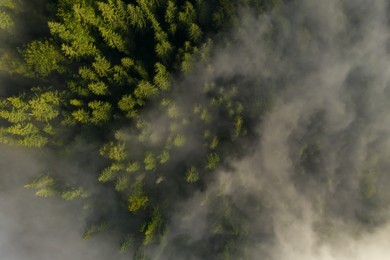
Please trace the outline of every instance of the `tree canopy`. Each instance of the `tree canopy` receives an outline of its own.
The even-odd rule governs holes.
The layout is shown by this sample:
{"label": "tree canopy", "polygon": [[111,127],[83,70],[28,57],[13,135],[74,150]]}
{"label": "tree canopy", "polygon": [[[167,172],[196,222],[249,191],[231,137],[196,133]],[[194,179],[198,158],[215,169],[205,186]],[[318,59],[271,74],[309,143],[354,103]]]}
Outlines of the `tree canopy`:
{"label": "tree canopy", "polygon": [[[0,97],[0,142],[11,145],[20,145],[48,151],[60,160],[71,161],[77,164],[96,163],[97,170],[87,174],[95,183],[86,183],[78,172],[67,172],[49,163],[46,171],[25,186],[41,197],[57,196],[65,200],[80,200],[88,226],[82,236],[86,239],[109,229],[115,230],[121,238],[120,251],[132,250],[135,259],[146,259],[144,252],[152,248],[165,251],[169,231],[167,221],[173,208],[182,200],[206,189],[215,171],[231,167],[231,161],[242,156],[258,135],[256,131],[257,123],[267,112],[272,103],[272,91],[278,91],[277,87],[263,88],[255,95],[241,88],[242,78],[217,78],[207,77],[213,73],[212,55],[215,44],[226,46],[233,44],[235,40],[226,37],[227,31],[237,25],[240,10],[249,8],[258,15],[279,5],[281,1],[223,0],[189,0],[185,1],[167,0],[77,0],[35,1],[42,8],[31,11],[26,8],[27,0],[0,1],[0,33],[6,37],[0,48],[0,74],[14,84],[5,87]],[[183,247],[193,249],[199,257],[212,255],[217,259],[233,259],[241,241],[250,234],[233,199],[214,192],[220,202],[208,216],[215,225],[205,241],[195,243],[188,238],[181,241]],[[294,158],[300,163],[293,178],[311,178],[321,164],[321,122],[326,120],[318,112],[304,133],[298,132],[291,137],[291,142],[297,142]],[[376,166],[373,162],[362,175],[360,183],[363,201],[375,197],[377,178]],[[81,154],[74,146],[78,144],[94,144],[93,149]],[[207,71],[195,81],[187,82],[183,77],[196,77],[199,66]],[[255,79],[250,84],[261,85],[260,79]],[[283,22],[274,27],[282,30]],[[25,29],[27,19],[32,24]],[[18,37],[23,28],[24,37]],[[277,85],[282,81],[266,83]],[[94,159],[85,163],[86,157]]]}

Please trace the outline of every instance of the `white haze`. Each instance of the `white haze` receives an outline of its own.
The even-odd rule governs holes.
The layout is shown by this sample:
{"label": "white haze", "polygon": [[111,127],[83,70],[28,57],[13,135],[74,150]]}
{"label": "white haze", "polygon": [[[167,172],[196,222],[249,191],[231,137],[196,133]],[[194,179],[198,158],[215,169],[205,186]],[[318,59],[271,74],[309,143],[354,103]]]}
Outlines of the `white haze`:
{"label": "white haze", "polygon": [[[239,161],[233,163],[235,170],[218,172],[207,190],[196,194],[186,202],[179,205],[169,221],[170,231],[168,239],[169,255],[163,255],[157,250],[148,252],[153,256],[159,255],[160,259],[202,259],[174,245],[174,240],[183,235],[189,236],[193,241],[200,241],[208,237],[213,225],[206,216],[223,196],[230,198],[249,222],[249,235],[241,243],[249,260],[265,259],[280,260],[388,260],[390,255],[390,226],[388,222],[390,192],[387,191],[389,165],[386,160],[390,154],[390,105],[389,4],[384,0],[329,0],[325,1],[303,0],[280,7],[271,13],[258,17],[249,11],[243,11],[240,22],[233,34],[238,40],[232,46],[217,48],[212,60],[214,78],[231,78],[238,75],[253,79],[268,79],[278,85],[272,108],[257,126],[260,136],[254,153]],[[10,260],[35,259],[120,259],[125,257],[118,254],[114,240],[110,235],[90,241],[83,241],[81,237],[83,224],[78,223],[76,209],[68,204],[52,200],[46,201],[31,197],[32,192],[13,187],[22,187],[31,172],[38,172],[41,164],[24,151],[18,152],[2,147],[1,174],[6,172],[0,192],[0,259]],[[298,139],[304,134],[310,124],[310,120],[318,112],[324,115],[321,135],[321,168],[317,174],[325,177],[322,183],[304,179],[300,184],[293,180],[293,173],[297,166]],[[373,154],[378,155],[381,174],[376,189],[384,201],[379,212],[381,219],[380,224],[367,228],[356,219],[356,214],[363,209],[359,187],[361,175],[369,165]],[[243,86],[239,90],[255,92],[270,85]],[[331,234],[323,238],[318,230],[322,222]],[[272,232],[272,241],[258,237],[265,232]],[[183,81],[195,85],[199,84],[192,77]],[[244,199],[249,196],[255,199],[250,204]],[[198,70],[196,75],[205,75],[206,71]],[[269,38],[277,39],[270,45]],[[214,79],[206,76],[208,82]]]}
{"label": "white haze", "polygon": [[40,198],[36,197],[33,190],[27,190],[23,186],[31,181],[33,177],[42,174],[45,170],[45,164],[42,160],[42,156],[37,156],[36,152],[26,149],[16,149],[0,145],[0,260],[7,260],[85,260],[108,259],[129,259],[125,254],[120,254],[118,250],[118,239],[109,234],[104,235],[87,241],[82,239],[83,232],[85,227],[81,217],[79,205],[63,201],[58,198]]}
{"label": "white haze", "polygon": [[[205,192],[197,194],[186,203],[179,205],[170,225],[170,240],[173,244],[180,236],[185,236],[196,242],[208,238],[214,225],[208,217],[218,203],[223,203],[222,197],[231,198],[238,210],[249,220],[248,235],[241,245],[246,254],[245,259],[300,260],[347,260],[354,259],[387,260],[390,255],[390,225],[386,224],[390,212],[388,186],[389,180],[387,163],[390,150],[390,105],[389,4],[383,0],[367,1],[360,0],[342,1],[335,0],[323,1],[305,0],[283,6],[268,15],[257,17],[244,12],[243,19],[236,31],[237,43],[216,52],[213,62],[213,75],[208,81],[224,77],[231,78],[237,75],[253,79],[283,80],[275,98],[272,109],[258,126],[260,136],[255,153],[240,161],[234,163],[234,170],[217,174],[216,179]],[[303,137],[317,112],[324,116],[320,135],[321,147],[321,167],[315,175],[324,176],[322,183],[307,175],[298,185],[293,175],[296,171],[299,136]],[[365,208],[360,187],[362,174],[371,167],[372,157],[379,157],[380,176],[375,184],[377,191],[383,202],[376,214],[380,215],[377,225],[364,224],[356,215],[370,215],[369,208]],[[162,259],[168,259],[174,255],[179,259],[203,259],[192,252],[185,252],[173,246],[172,253]],[[253,93],[269,86],[259,84],[255,86],[239,85],[240,91]],[[273,236],[272,242],[260,236],[269,229]],[[250,205],[245,199],[249,196],[256,198]],[[271,45],[269,38],[278,39]],[[259,210],[259,204],[266,206]]]}

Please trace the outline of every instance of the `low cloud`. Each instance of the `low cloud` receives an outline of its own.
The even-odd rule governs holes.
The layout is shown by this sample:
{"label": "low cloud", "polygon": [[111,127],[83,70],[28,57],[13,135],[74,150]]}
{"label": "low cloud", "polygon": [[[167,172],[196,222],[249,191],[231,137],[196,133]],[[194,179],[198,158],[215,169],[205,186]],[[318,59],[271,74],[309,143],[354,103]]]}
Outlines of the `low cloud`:
{"label": "low cloud", "polygon": [[[258,16],[247,10],[242,12],[241,19],[232,33],[235,40],[230,46],[216,46],[211,61],[212,72],[199,67],[193,76],[184,77],[178,84],[195,86],[224,79],[236,79],[241,96],[250,97],[272,92],[272,107],[254,123],[258,138],[251,143],[254,147],[245,156],[230,163],[229,167],[216,171],[205,189],[178,203],[168,220],[169,232],[166,236],[165,247],[152,248],[145,254],[160,259],[218,259],[230,254],[231,259],[300,260],[340,260],[355,259],[386,260],[390,254],[390,226],[388,222],[390,210],[389,176],[390,134],[390,105],[389,4],[383,0],[331,0],[318,3],[308,0],[303,0],[281,5],[270,13]],[[1,182],[0,217],[0,259],[123,259],[130,256],[117,254],[115,236],[108,234],[86,242],[81,240],[83,226],[72,205],[52,199],[44,200],[32,197],[31,191],[11,187],[22,187],[30,176],[41,170],[40,161],[29,152],[2,147],[1,171],[5,174]],[[190,95],[175,93],[173,98],[179,101],[197,97],[201,102],[206,98],[196,91]],[[231,241],[231,247],[219,248],[220,241]],[[184,101],[176,103],[186,111]],[[173,158],[183,158],[184,154],[172,155]]]}
{"label": "low cloud", "polygon": [[[221,256],[221,252],[207,256],[201,255],[202,248],[215,246],[216,238],[229,239],[229,234],[219,234],[215,215],[228,215],[231,226],[241,230],[230,237],[239,241],[237,257],[245,259],[318,259],[323,260],[366,259],[384,260],[388,258],[389,252],[388,222],[390,197],[385,184],[389,182],[388,165],[390,127],[389,106],[390,61],[389,56],[389,7],[386,1],[339,1],[333,0],[322,3],[303,1],[282,5],[271,13],[257,17],[244,12],[242,20],[235,33],[237,42],[216,52],[212,62],[213,72],[208,81],[244,75],[248,82],[258,83],[238,85],[242,94],[248,92],[253,95],[267,88],[272,88],[274,102],[271,110],[258,123],[258,139],[255,152],[232,164],[232,169],[219,171],[206,191],[197,193],[185,203],[180,203],[171,220],[167,254],[162,259],[168,259],[176,254],[179,258],[200,259],[216,259]],[[182,238],[192,245],[184,251],[176,242]],[[226,201],[230,206],[223,206]]]}

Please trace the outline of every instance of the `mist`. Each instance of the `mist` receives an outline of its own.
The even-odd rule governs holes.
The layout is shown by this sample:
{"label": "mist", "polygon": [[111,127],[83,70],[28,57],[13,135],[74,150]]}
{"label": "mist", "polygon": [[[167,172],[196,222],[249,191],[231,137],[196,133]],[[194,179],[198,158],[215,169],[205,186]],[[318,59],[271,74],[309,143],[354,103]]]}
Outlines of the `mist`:
{"label": "mist", "polygon": [[[212,246],[209,239],[211,231],[218,233],[212,213],[219,210],[223,212],[235,211],[236,224],[245,230],[240,242],[240,254],[236,255],[237,259],[374,259],[383,260],[389,257],[389,193],[385,183],[389,183],[388,168],[390,118],[389,113],[389,7],[387,1],[328,1],[324,2],[300,1],[282,6],[268,14],[258,17],[248,11],[243,11],[241,20],[233,34],[237,41],[233,44],[215,51],[212,61],[213,72],[204,78],[211,82],[224,78],[244,77],[243,82],[256,82],[251,84],[239,84],[240,93],[244,95],[254,95],[270,87],[275,94],[272,108],[257,123],[258,140],[253,153],[248,153],[244,158],[234,162],[232,169],[217,172],[214,180],[204,192],[200,192],[184,203],[180,203],[172,217],[168,246],[172,249],[160,259],[216,259],[220,256],[197,256],[197,249]],[[175,244],[181,239],[187,239],[193,242],[194,248],[184,250]],[[235,208],[220,209],[227,199]],[[197,84],[191,79],[186,84]],[[200,70],[197,75],[206,75]]]}
{"label": "mist", "polygon": [[[238,240],[233,259],[298,260],[344,260],[355,259],[386,260],[390,254],[390,192],[388,188],[390,164],[388,159],[390,154],[390,25],[389,4],[384,0],[335,0],[321,1],[301,0],[283,4],[261,16],[244,9],[236,26],[226,33],[227,37],[235,40],[229,45],[216,41],[208,68],[200,65],[189,75],[177,75],[174,90],[187,86],[200,86],[205,82],[234,81],[243,97],[268,95],[272,101],[265,112],[252,122],[253,140],[244,143],[244,152],[239,158],[233,157],[227,167],[219,167],[210,177],[206,188],[183,200],[178,201],[168,219],[168,232],[164,248],[151,248],[146,254],[153,259],[219,259],[220,255],[202,255],[202,249],[218,245],[218,236]],[[0,259],[131,259],[131,255],[118,253],[118,239],[112,232],[87,241],[82,239],[84,224],[77,203],[64,202],[55,198],[45,199],[33,197],[35,192],[22,188],[32,177],[40,174],[48,164],[31,150],[1,146],[0,213]],[[194,89],[186,93],[174,91],[171,96],[184,112],[188,109],[186,99],[201,102],[207,98],[202,93]],[[221,233],[215,216],[229,214],[229,225],[240,228],[241,232]],[[56,162],[54,158],[44,155],[65,168],[73,168],[74,172],[93,171],[96,167],[78,168],[68,162]],[[191,150],[170,157],[184,159],[198,152],[195,138]],[[166,121],[154,111],[147,111],[152,121],[162,125]],[[188,136],[195,136],[197,126],[187,128]],[[168,125],[158,131],[164,132]]]}
{"label": "mist", "polygon": [[[60,260],[71,259],[129,259],[128,255],[119,252],[118,248],[119,240],[111,233],[105,234],[87,241],[82,238],[85,227],[85,220],[80,212],[80,203],[64,201],[59,198],[42,198],[35,196],[34,191],[24,188],[25,184],[29,183],[33,178],[42,174],[45,170],[47,165],[43,158],[48,157],[43,153],[34,153],[28,149],[6,147],[3,144],[0,148],[0,166],[1,170],[0,185],[0,259],[13,260],[32,259],[48,260],[56,259]],[[55,160],[51,157],[52,163],[62,163]],[[74,166],[68,165],[68,170]]]}

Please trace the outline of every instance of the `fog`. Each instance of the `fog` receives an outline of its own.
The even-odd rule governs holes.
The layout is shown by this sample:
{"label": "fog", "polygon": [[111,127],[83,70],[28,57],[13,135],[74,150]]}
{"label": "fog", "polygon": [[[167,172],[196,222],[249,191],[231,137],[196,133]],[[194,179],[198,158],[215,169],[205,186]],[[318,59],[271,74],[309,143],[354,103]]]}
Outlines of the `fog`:
{"label": "fog", "polygon": [[[229,236],[219,233],[214,216],[228,214],[233,227],[240,227],[239,235],[233,234],[238,247],[231,259],[300,260],[347,260],[352,259],[386,260],[390,254],[390,192],[388,188],[390,164],[388,158],[390,154],[390,105],[389,4],[384,0],[333,0],[323,1],[301,0],[282,5],[268,13],[259,16],[248,10],[242,10],[238,25],[225,34],[236,41],[227,46],[217,42],[210,63],[212,71],[201,66],[192,74],[176,78],[177,89],[185,85],[196,86],[222,79],[243,78],[238,84],[240,95],[251,97],[267,91],[272,93],[272,106],[252,124],[257,134],[250,147],[240,159],[232,159],[229,167],[216,169],[207,188],[178,203],[169,218],[165,249],[151,248],[146,254],[155,259],[218,259],[219,255],[201,255],[202,248],[213,247],[212,241],[218,244],[218,235]],[[84,226],[77,203],[64,202],[54,198],[46,199],[34,197],[33,191],[24,189],[26,182],[41,172],[47,162],[30,150],[0,146],[0,161],[0,259],[131,259],[131,255],[118,253],[118,240],[114,234],[108,233],[87,241],[81,239]],[[191,90],[191,97],[179,91],[173,93],[173,97],[186,110],[183,100],[194,98],[201,100],[207,98]],[[153,122],[165,122],[152,112]],[[189,156],[197,151],[188,150],[184,155]],[[187,132],[196,131],[195,125]]]}
{"label": "fog", "polygon": [[36,197],[33,190],[28,190],[23,186],[44,171],[45,164],[42,160],[42,156],[27,149],[12,148],[1,145],[0,150],[0,167],[1,171],[0,184],[0,259],[9,260],[17,260],[28,259],[35,260],[89,259],[130,259],[124,254],[119,253],[118,247],[119,241],[115,236],[109,233],[89,240],[81,239],[86,225],[81,213],[79,204],[61,200],[60,198],[44,198]]}
{"label": "fog", "polygon": [[[390,118],[388,113],[389,109],[389,7],[386,1],[328,1],[324,2],[301,1],[280,7],[267,15],[259,17],[244,11],[239,27],[235,30],[236,43],[216,51],[212,62],[214,70],[208,81],[239,76],[256,83],[239,85],[240,93],[256,94],[263,88],[272,88],[276,92],[272,109],[257,124],[259,139],[255,144],[255,152],[233,163],[233,170],[220,170],[215,180],[205,192],[197,194],[186,203],[179,204],[171,222],[170,235],[172,251],[162,259],[169,259],[175,256],[179,259],[214,259],[218,256],[196,256],[196,247],[184,251],[174,243],[184,237],[203,247],[211,246],[201,242],[208,239],[215,228],[215,221],[211,216],[227,200],[231,202],[235,211],[236,224],[245,230],[240,240],[241,249],[236,258],[252,259],[387,259],[389,251],[388,219],[389,215],[388,168]],[[273,86],[261,83],[272,82]]]}

